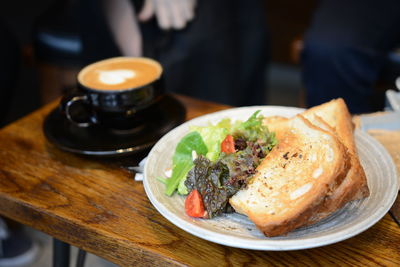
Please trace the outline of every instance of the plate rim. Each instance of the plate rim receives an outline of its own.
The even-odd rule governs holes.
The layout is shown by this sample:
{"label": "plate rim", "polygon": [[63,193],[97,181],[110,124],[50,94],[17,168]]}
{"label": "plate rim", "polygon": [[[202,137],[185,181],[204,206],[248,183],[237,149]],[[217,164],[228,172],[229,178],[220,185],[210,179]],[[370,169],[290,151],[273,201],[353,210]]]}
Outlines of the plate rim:
{"label": "plate rim", "polygon": [[[238,248],[267,251],[284,251],[313,248],[327,245],[339,242],[352,237],[361,233],[369,228],[379,221],[388,211],[393,204],[395,200],[400,186],[397,178],[396,169],[393,160],[382,144],[381,144],[371,136],[359,130],[355,130],[355,136],[360,136],[371,145],[375,146],[384,153],[385,161],[390,172],[388,176],[394,177],[393,181],[396,186],[388,188],[390,198],[382,201],[387,205],[380,206],[378,215],[376,214],[368,220],[363,220],[357,224],[351,225],[340,231],[316,237],[302,237],[301,242],[296,239],[253,239],[241,237],[231,236],[224,233],[218,233],[190,223],[171,212],[155,198],[151,191],[149,183],[146,175],[150,160],[146,161],[144,173],[145,177],[143,183],[146,194],[152,204],[161,214],[166,219],[179,228],[195,236],[215,243]],[[148,160],[155,156],[154,155],[158,145],[181,128],[194,124],[198,121],[207,120],[207,117],[216,116],[223,116],[224,113],[237,112],[247,109],[252,110],[261,109],[267,111],[276,109],[289,111],[295,114],[305,110],[301,108],[281,106],[248,106],[244,107],[232,108],[203,115],[188,121],[173,129],[165,135],[157,142],[148,155]],[[342,234],[345,229],[348,234]]]}

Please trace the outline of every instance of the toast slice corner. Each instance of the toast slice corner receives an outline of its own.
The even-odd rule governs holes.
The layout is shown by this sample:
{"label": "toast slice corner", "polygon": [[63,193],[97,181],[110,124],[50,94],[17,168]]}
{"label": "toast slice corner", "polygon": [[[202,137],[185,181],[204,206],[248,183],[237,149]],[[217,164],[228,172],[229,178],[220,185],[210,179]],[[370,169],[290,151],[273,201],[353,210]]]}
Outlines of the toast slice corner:
{"label": "toast slice corner", "polygon": [[[320,206],[319,211],[312,216],[308,224],[314,223],[326,217],[335,211],[343,207],[347,202],[367,197],[370,195],[365,173],[358,156],[354,138],[354,125],[347,107],[343,99],[339,98],[309,109],[303,112],[302,115],[315,125],[325,130],[335,134],[346,147],[350,156],[350,163],[351,167],[341,185],[329,196],[325,199],[324,204]],[[265,120],[271,131],[282,128],[282,124],[291,119],[280,118],[279,120],[275,118],[272,120]]]}
{"label": "toast slice corner", "polygon": [[359,159],[354,137],[354,125],[349,111],[345,102],[342,98],[339,98],[323,104],[309,109],[304,112],[303,116],[309,119],[315,115],[323,119],[326,123],[332,127],[339,138],[349,151],[351,156],[351,163],[352,167],[349,172],[346,178],[346,185],[352,189],[346,190],[353,196],[340,197],[344,199],[354,200],[370,196],[369,195],[369,190],[365,173]]}
{"label": "toast slice corner", "polygon": [[335,135],[314,125],[300,114],[284,123],[280,123],[280,128],[273,129],[278,133],[278,145],[270,152],[257,169],[257,171],[245,189],[241,190],[230,199],[230,203],[237,212],[247,215],[266,236],[275,236],[285,234],[292,230],[307,224],[314,218],[315,213],[319,211],[324,204],[327,196],[331,195],[342,182],[349,169],[349,157],[346,148]]}
{"label": "toast slice corner", "polygon": [[[319,117],[331,127],[330,132],[334,131],[341,141],[349,151],[351,159],[351,164],[352,166],[346,178],[346,182],[343,186],[332,198],[335,201],[341,201],[340,208],[349,201],[364,198],[369,196],[369,190],[366,175],[359,159],[354,137],[354,126],[351,115],[344,100],[342,98],[338,98],[317,106],[308,109],[301,114],[313,123],[316,123],[314,116]],[[274,116],[273,119],[266,119],[265,122],[271,132],[276,128],[282,128],[282,124],[289,119],[281,117]]]}

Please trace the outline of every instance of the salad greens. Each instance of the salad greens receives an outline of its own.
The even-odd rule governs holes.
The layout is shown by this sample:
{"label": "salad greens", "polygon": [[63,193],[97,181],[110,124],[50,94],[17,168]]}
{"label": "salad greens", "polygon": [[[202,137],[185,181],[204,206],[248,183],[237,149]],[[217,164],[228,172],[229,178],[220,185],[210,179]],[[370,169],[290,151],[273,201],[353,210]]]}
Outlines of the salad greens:
{"label": "salad greens", "polygon": [[228,133],[228,128],[223,128],[218,125],[212,126],[214,125],[210,125],[210,126],[203,127],[195,126],[191,127],[191,130],[196,131],[200,134],[203,139],[203,140],[207,147],[208,151],[206,155],[207,158],[212,161],[216,161],[219,158],[221,150],[221,143],[227,135]]}
{"label": "salad greens", "polygon": [[220,161],[213,163],[208,159],[202,156],[200,156],[194,161],[195,165],[189,172],[185,184],[189,190],[187,191],[197,190],[202,197],[207,216],[208,219],[230,211],[230,207],[228,204],[229,198],[233,196],[237,191],[233,184],[229,184],[230,177],[229,168]]}
{"label": "salad greens", "polygon": [[267,154],[277,144],[277,140],[274,133],[270,133],[267,126],[262,123],[264,118],[262,115],[258,116],[260,110],[257,110],[249,119],[233,128],[232,134],[236,137],[240,137],[245,140],[252,142],[257,142],[263,145],[261,147],[263,153]]}
{"label": "salad greens", "polygon": [[199,155],[205,155],[208,151],[208,150],[202,138],[198,132],[191,132],[184,136],[178,144],[174,153],[172,161],[173,165],[171,178],[166,179],[166,194],[170,196],[173,194],[180,183],[182,179],[184,179],[189,171],[194,165],[193,164],[192,151],[194,151]]}
{"label": "salad greens", "polygon": [[[195,167],[194,163],[195,159],[192,154],[194,150],[198,156],[203,156],[209,160],[210,167],[220,161],[230,169],[231,175],[236,174],[234,183],[242,185],[242,178],[233,170],[238,168],[233,166],[243,165],[241,176],[246,172],[246,177],[250,173],[249,168],[243,169],[246,164],[251,163],[251,171],[253,171],[260,160],[253,158],[262,158],[266,156],[271,149],[275,146],[277,142],[274,134],[269,132],[267,127],[263,123],[263,116],[258,113],[261,111],[257,111],[245,121],[237,121],[233,122],[229,119],[224,119],[215,125],[211,124],[204,126],[194,126],[190,127],[191,131],[178,143],[173,158],[172,178],[166,179],[166,194],[170,196],[178,189],[178,193],[184,195],[188,193],[185,181],[189,171]],[[232,135],[238,143],[238,152],[228,155],[221,151],[221,144],[228,135]],[[249,157],[254,159],[249,161]]]}

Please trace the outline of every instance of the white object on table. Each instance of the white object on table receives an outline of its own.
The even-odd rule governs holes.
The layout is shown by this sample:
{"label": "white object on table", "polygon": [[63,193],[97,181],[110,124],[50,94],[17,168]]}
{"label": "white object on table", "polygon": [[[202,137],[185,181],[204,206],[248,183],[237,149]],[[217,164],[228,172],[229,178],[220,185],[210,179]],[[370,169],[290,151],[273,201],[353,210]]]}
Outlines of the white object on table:
{"label": "white object on table", "polygon": [[386,97],[387,103],[392,110],[396,111],[400,111],[400,92],[397,92],[393,90],[390,90],[386,91]]}
{"label": "white object on table", "polygon": [[147,157],[143,158],[139,163],[139,164],[135,169],[136,173],[134,178],[136,182],[137,181],[143,181],[144,176],[143,171],[144,173],[144,166],[146,162],[147,158]]}

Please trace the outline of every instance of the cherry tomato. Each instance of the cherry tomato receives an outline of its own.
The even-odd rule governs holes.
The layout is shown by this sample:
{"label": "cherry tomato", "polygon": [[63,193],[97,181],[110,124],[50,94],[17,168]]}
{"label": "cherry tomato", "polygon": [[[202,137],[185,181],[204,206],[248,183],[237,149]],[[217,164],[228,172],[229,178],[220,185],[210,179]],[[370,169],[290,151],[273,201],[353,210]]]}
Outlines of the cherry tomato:
{"label": "cherry tomato", "polygon": [[232,135],[227,135],[225,139],[222,141],[221,146],[221,151],[227,154],[234,153],[236,152],[235,147],[235,143]]}
{"label": "cherry tomato", "polygon": [[205,212],[203,201],[201,196],[197,189],[193,189],[187,197],[185,201],[185,210],[187,214],[188,215],[192,217],[202,217],[202,218],[206,217],[206,210]]}

